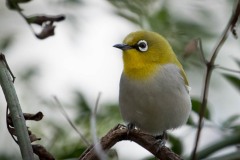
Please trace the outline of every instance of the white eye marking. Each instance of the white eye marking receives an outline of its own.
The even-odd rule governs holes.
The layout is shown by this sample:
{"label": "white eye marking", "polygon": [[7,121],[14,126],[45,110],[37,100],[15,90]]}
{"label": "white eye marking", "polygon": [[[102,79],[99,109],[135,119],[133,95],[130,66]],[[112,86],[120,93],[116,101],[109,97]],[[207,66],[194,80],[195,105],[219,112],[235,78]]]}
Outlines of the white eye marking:
{"label": "white eye marking", "polygon": [[148,45],[146,41],[144,40],[140,40],[137,44],[137,46],[139,50],[140,51],[144,52],[148,50]]}

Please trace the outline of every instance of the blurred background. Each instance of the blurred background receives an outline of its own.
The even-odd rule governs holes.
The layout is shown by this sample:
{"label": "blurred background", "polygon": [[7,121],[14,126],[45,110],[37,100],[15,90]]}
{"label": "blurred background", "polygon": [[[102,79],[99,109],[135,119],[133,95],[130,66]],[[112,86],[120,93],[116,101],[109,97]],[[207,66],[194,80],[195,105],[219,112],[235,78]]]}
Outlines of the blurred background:
{"label": "blurred background", "polygon": [[[43,112],[44,116],[43,121],[27,123],[31,131],[43,139],[37,143],[41,144],[58,159],[68,159],[78,157],[87,147],[79,136],[69,124],[61,112],[53,97],[57,96],[70,118],[91,144],[92,142],[90,123],[91,110],[95,105],[98,94],[101,93],[97,117],[97,135],[99,139],[118,123],[123,123],[118,108],[118,98],[119,82],[122,70],[121,51],[111,47],[117,43],[122,42],[123,38],[131,32],[144,29],[158,32],[167,38],[185,69],[191,85],[191,95],[193,103],[193,111],[189,120],[188,124],[176,130],[170,131],[170,139],[168,144],[174,151],[187,159],[192,151],[196,134],[199,108],[201,101],[201,93],[203,89],[203,83],[206,66],[202,62],[196,39],[201,38],[205,55],[208,60],[231,15],[235,1],[220,0],[198,1],[184,0],[180,1],[172,0],[134,0],[130,1],[124,0],[51,0],[46,1],[36,0],[19,5],[27,16],[38,14],[56,15],[61,14],[67,16],[65,20],[56,24],[55,35],[41,41],[35,37],[25,20],[15,11],[8,8],[5,1],[0,1],[0,51],[4,53],[13,72],[16,77],[15,86],[21,106],[23,111],[29,113]],[[199,151],[203,151],[215,146],[239,133],[240,97],[239,99],[240,78],[239,74],[215,69],[211,78],[208,101],[208,107],[200,143]],[[6,101],[2,92],[0,92],[0,143],[0,160],[19,159],[20,155],[19,149],[7,131],[5,120]],[[240,50],[239,39],[235,39],[233,35],[229,33],[229,37],[217,57],[216,64],[240,71]],[[142,159],[149,160],[154,158],[150,153],[133,142],[121,142],[114,146],[113,151],[109,154],[110,159]],[[205,157],[221,157],[237,152],[236,143],[239,143],[239,139],[214,150]],[[34,30],[38,32],[41,28],[33,25]],[[239,27],[236,32],[239,36]]]}

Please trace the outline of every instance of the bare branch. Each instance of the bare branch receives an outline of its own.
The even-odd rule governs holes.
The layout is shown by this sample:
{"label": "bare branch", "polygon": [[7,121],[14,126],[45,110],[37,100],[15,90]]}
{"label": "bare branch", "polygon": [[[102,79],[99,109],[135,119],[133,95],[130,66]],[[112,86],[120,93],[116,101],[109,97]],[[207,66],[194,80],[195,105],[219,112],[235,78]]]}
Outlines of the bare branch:
{"label": "bare branch", "polygon": [[12,81],[14,84],[14,82],[16,78],[10,68],[6,60],[6,58],[4,54],[0,53],[0,56],[1,58],[5,64],[9,72],[12,77]]}
{"label": "bare branch", "polygon": [[202,42],[200,38],[197,39],[198,42],[200,53],[202,60],[205,65],[207,65],[208,62],[206,58],[205,59],[205,55],[203,49]]}
{"label": "bare branch", "polygon": [[36,155],[38,155],[39,159],[42,160],[55,160],[55,158],[42,146],[38,144],[33,144],[35,145],[32,145],[33,150]]}
{"label": "bare branch", "polygon": [[[63,15],[57,15],[53,16],[47,15],[39,15],[29,16],[29,17],[23,14],[22,9],[20,8],[18,3],[21,3],[21,1],[9,0],[6,1],[8,8],[16,11],[20,14],[22,18],[26,21],[34,35],[39,39],[44,39],[54,35],[54,28],[55,30],[54,22],[59,22],[64,20],[65,18],[65,16]],[[42,27],[42,29],[40,33],[36,33],[33,28],[32,25],[32,24],[36,24]],[[24,2],[28,2],[28,0],[27,0]]]}
{"label": "bare branch", "polygon": [[67,120],[68,122],[71,126],[78,134],[83,141],[87,146],[90,146],[90,144],[84,136],[76,127],[71,120],[64,109],[64,108],[61,104],[57,97],[54,96],[54,100],[56,101],[58,107],[63,115]]}
{"label": "bare branch", "polygon": [[96,122],[96,118],[97,110],[101,94],[101,91],[98,95],[95,105],[95,106],[92,112],[91,117],[91,132],[93,139],[93,141],[95,145],[94,149],[95,149],[97,156],[100,160],[105,160],[107,156],[106,155],[103,151],[103,150],[100,144],[99,143],[98,136],[97,138],[97,133],[96,128],[97,130]]}
{"label": "bare branch", "polygon": [[11,117],[16,133],[18,142],[22,156],[23,159],[33,159],[34,157],[33,152],[28,134],[28,132],[25,121],[20,104],[18,98],[18,97],[9,73],[9,69],[6,65],[6,62],[4,62],[4,55],[0,53],[0,83],[5,96],[6,101],[10,111]]}
{"label": "bare branch", "polygon": [[[203,118],[205,113],[207,102],[209,87],[211,76],[213,70],[215,66],[214,64],[217,56],[221,48],[226,40],[228,36],[229,31],[233,31],[235,27],[239,17],[240,13],[240,0],[238,0],[237,3],[237,5],[233,12],[233,13],[224,31],[223,32],[221,37],[214,50],[213,51],[212,56],[210,60],[211,61],[206,64],[207,65],[207,69],[205,77],[203,94],[202,98],[202,102],[201,109],[199,115],[198,128],[195,143],[194,148],[192,154],[192,160],[196,160],[197,159],[197,155],[196,154],[199,142],[201,131],[203,124]],[[233,33],[234,35],[234,32]]]}
{"label": "bare branch", "polygon": [[217,69],[220,69],[231,72],[236,73],[240,73],[240,71],[238,70],[236,70],[224,67],[217,65],[215,65],[216,70]]}
{"label": "bare branch", "polygon": [[[168,148],[164,146],[160,148],[158,143],[156,143],[156,138],[153,136],[145,133],[139,130],[134,129],[129,132],[129,134],[127,134],[128,130],[126,126],[119,124],[111,130],[103,137],[101,138],[100,143],[104,151],[108,151],[112,146],[119,142],[123,140],[128,140],[133,141],[140,145],[150,152],[158,158],[162,160],[181,160],[181,157],[173,152]],[[91,145],[88,149],[86,149],[84,153],[80,156],[79,160],[98,160],[97,154],[96,153],[94,149],[95,145]]]}

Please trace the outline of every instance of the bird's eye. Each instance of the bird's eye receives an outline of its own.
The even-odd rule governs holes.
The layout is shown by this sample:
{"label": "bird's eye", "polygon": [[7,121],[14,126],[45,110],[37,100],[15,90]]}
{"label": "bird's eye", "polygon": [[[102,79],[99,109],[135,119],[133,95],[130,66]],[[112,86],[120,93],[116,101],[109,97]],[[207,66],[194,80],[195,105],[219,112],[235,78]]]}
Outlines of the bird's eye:
{"label": "bird's eye", "polygon": [[143,52],[144,52],[148,50],[148,45],[146,41],[144,40],[140,40],[137,44],[138,49]]}

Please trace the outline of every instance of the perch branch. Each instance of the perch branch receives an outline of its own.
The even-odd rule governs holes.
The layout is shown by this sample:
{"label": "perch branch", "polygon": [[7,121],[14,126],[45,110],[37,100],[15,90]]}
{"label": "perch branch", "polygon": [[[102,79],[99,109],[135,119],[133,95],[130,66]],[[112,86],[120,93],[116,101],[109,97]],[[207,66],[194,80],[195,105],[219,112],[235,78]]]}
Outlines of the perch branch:
{"label": "perch branch", "polygon": [[[168,148],[164,146],[160,148],[158,143],[156,143],[156,138],[153,136],[136,129],[132,130],[127,135],[128,129],[123,125],[119,124],[111,130],[103,137],[101,138],[100,143],[101,146],[104,151],[107,151],[114,145],[118,142],[124,140],[128,140],[133,141],[140,145],[150,152],[158,158],[162,160],[182,160],[181,157],[173,152]],[[97,160],[100,158],[98,158],[94,148],[96,146],[100,144],[95,144],[86,149],[84,153],[80,156],[79,160]]]}

